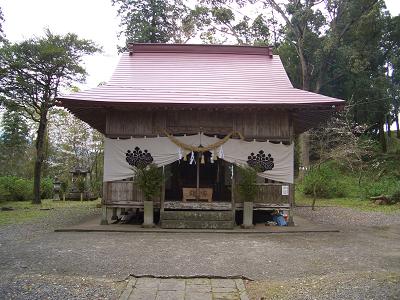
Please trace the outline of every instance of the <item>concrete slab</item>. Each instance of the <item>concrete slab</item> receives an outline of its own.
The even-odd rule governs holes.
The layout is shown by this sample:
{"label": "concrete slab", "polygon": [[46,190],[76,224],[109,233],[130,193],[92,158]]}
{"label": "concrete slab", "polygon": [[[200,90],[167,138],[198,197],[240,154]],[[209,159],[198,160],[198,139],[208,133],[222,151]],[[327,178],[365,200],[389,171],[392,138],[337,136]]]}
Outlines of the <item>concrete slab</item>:
{"label": "concrete slab", "polygon": [[234,287],[213,287],[212,290],[213,293],[228,293],[237,292],[237,290],[236,286]]}
{"label": "concrete slab", "polygon": [[145,278],[138,278],[134,287],[134,288],[139,289],[158,289],[160,284],[160,279],[156,278],[149,278],[143,277]]}
{"label": "concrete slab", "polygon": [[340,232],[335,226],[319,225],[314,224],[298,216],[295,216],[295,222],[296,226],[291,227],[269,226],[265,226],[265,224],[256,224],[252,229],[243,229],[239,226],[237,226],[233,229],[220,230],[210,229],[163,229],[158,227],[152,228],[144,228],[140,225],[122,224],[118,224],[100,225],[100,217],[92,218],[80,224],[63,228],[56,229],[55,232],[116,232],[139,233],[216,233],[239,234],[280,234],[303,233],[336,232]]}
{"label": "concrete slab", "polygon": [[234,280],[235,279],[211,279],[211,284],[213,289],[216,288],[221,288],[219,287],[225,288],[229,287],[231,288],[235,288],[236,290],[236,284]]}
{"label": "concrete slab", "polygon": [[211,290],[211,285],[186,285],[186,292],[195,293],[209,293],[213,290]]}
{"label": "concrete slab", "polygon": [[190,279],[186,279],[186,285],[210,285],[211,283],[210,279],[208,278],[188,278]]}
{"label": "concrete slab", "polygon": [[212,300],[212,296],[211,292],[209,293],[193,292],[189,294],[186,294],[185,296],[185,300]]}
{"label": "concrete slab", "polygon": [[197,278],[164,278],[142,277],[138,278],[132,277],[129,280],[125,289],[120,296],[118,300],[217,300],[248,300],[247,294],[242,280],[238,278],[233,279]]}
{"label": "concrete slab", "polygon": [[134,289],[130,295],[129,300],[155,300],[157,295],[157,289]]}
{"label": "concrete slab", "polygon": [[213,300],[240,300],[240,297],[238,293],[213,293]]}
{"label": "concrete slab", "polygon": [[185,296],[185,292],[183,291],[158,291],[156,298],[156,300],[184,300]]}
{"label": "concrete slab", "polygon": [[158,289],[160,291],[185,291],[185,280],[181,279],[163,279],[162,281],[161,279]]}

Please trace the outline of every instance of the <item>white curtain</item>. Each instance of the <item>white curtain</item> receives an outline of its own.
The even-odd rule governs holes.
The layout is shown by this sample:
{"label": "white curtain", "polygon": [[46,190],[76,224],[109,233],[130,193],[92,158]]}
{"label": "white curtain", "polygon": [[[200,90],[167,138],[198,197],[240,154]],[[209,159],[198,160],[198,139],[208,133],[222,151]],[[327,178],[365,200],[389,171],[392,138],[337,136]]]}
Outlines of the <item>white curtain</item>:
{"label": "white curtain", "polygon": [[[182,149],[171,141],[168,137],[156,137],[154,138],[105,139],[104,162],[104,181],[112,181],[125,179],[133,176],[134,172],[134,167],[127,162],[127,155],[128,149],[131,153],[136,152],[144,153],[145,150],[151,154],[154,163],[158,166],[165,166],[179,160],[189,152]],[[289,145],[277,144],[269,142],[249,142],[237,139],[229,139],[225,144],[215,149],[213,157],[217,160],[217,156],[231,163],[244,166],[248,165],[249,156],[252,158],[258,157],[264,161],[269,160],[268,167],[264,172],[258,173],[259,176],[273,180],[288,183],[293,183],[293,174],[294,170],[293,161],[293,153],[294,149],[293,144]],[[202,134],[195,135],[176,137],[181,143],[193,146],[201,146],[206,147],[220,140],[215,137],[209,137]]]}

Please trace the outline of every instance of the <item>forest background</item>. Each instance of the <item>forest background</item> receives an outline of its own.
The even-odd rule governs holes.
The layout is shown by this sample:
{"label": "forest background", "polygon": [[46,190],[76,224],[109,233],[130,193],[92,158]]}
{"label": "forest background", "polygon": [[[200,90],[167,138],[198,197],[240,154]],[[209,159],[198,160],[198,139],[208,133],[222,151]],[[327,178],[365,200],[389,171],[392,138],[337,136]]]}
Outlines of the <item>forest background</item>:
{"label": "forest background", "polygon": [[[280,55],[294,87],[346,100],[346,108],[326,124],[300,137],[297,141],[296,168],[299,172],[298,187],[299,192],[326,197],[346,197],[363,199],[384,194],[393,198],[400,197],[400,135],[399,131],[400,81],[400,16],[391,16],[382,0],[346,0],[230,1],[226,0],[178,1],[148,0],[144,1],[112,0],[120,21],[121,52],[126,42],[235,44],[242,45],[273,45],[275,53]],[[64,110],[55,106],[54,99],[59,92],[74,91],[85,78],[85,71],[81,67],[81,57],[101,51],[93,42],[68,35],[54,35],[50,28],[40,37],[34,37],[15,43],[8,41],[1,27],[8,18],[0,11],[0,91],[2,115],[0,131],[0,200],[34,200],[34,181],[40,188],[40,198],[52,198],[54,177],[58,177],[69,188],[71,177],[70,170],[77,167],[88,169],[91,177],[91,189],[100,196],[101,189],[103,156],[103,138],[100,134]],[[75,63],[71,74],[53,74],[62,84],[48,87],[52,92],[46,94],[46,88],[35,94],[45,100],[37,103],[38,109],[31,109],[35,100],[28,92],[36,84],[28,80],[22,85],[13,72],[8,57],[24,57],[28,51],[43,51],[36,45],[43,44],[58,47],[57,41],[74,43],[78,52],[65,54],[63,62],[68,58]],[[42,61],[17,68],[42,73],[44,69],[34,68],[40,63],[55,63],[56,60]]]}

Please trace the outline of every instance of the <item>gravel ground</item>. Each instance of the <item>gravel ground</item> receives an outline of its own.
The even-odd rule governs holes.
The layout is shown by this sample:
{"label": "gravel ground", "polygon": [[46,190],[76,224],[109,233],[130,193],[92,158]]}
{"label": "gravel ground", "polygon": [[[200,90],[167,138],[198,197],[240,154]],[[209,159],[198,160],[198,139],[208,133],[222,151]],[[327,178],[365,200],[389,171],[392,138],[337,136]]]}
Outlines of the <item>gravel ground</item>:
{"label": "gravel ground", "polygon": [[364,227],[379,226],[388,226],[396,224],[400,224],[400,213],[399,211],[389,214],[378,212],[358,211],[350,208],[334,207],[316,207],[315,212],[309,207],[297,207],[295,211],[296,214],[313,221],[314,223],[323,224],[328,224],[342,227],[355,228],[360,226]]}
{"label": "gravel ground", "polygon": [[[315,212],[303,207],[297,213],[316,222],[340,226],[341,233],[306,233],[265,235],[261,234],[248,235],[224,234],[120,233],[78,233],[74,232],[56,233],[52,229],[77,223],[85,217],[99,214],[98,210],[81,211],[69,210],[52,212],[52,217],[33,224],[0,227],[0,299],[116,299],[124,285],[121,281],[129,275],[210,275],[225,276],[242,275],[255,280],[248,283],[249,293],[253,299],[340,299],[400,299],[399,283],[400,271],[400,223],[376,227],[375,219],[382,219],[380,214],[369,213],[369,226],[349,226],[348,220],[342,223],[342,213],[351,214],[351,220],[361,220],[358,212],[338,209],[336,217],[334,208],[330,208],[330,218],[323,218],[320,209]],[[388,216],[397,221],[398,215]]]}
{"label": "gravel ground", "polygon": [[312,299],[326,300],[337,299],[355,299],[359,300],[372,299],[399,299],[400,291],[400,274],[383,273],[368,271],[370,272],[350,272],[338,274],[328,274],[320,276],[310,276],[303,278],[298,278],[281,281],[271,280],[273,281],[261,281],[247,282],[246,285],[250,299],[271,299],[278,300],[291,299],[295,300]]}

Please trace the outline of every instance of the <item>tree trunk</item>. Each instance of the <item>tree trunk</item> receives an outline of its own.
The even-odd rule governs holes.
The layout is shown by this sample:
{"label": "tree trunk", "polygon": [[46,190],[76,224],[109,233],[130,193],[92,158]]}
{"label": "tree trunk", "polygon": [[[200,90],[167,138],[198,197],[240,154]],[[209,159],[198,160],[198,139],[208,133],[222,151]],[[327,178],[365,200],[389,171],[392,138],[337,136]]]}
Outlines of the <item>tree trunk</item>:
{"label": "tree trunk", "polygon": [[36,148],[36,156],[34,170],[34,198],[32,202],[34,204],[41,204],[40,189],[41,178],[41,174],[45,151],[44,147],[46,127],[47,127],[47,109],[42,109],[40,115],[39,127],[37,131]]}
{"label": "tree trunk", "polygon": [[[300,161],[300,165],[306,169],[301,170],[304,172],[309,169],[309,153],[310,145],[309,134],[306,132],[301,134],[300,133],[299,144],[301,151]],[[302,46],[303,45],[299,44],[298,51],[302,72],[302,89],[308,91],[310,90],[310,77],[308,73],[308,68],[306,59],[304,55]],[[301,177],[305,174],[300,174]]]}
{"label": "tree trunk", "polygon": [[387,133],[388,137],[391,137],[391,121],[390,114],[388,114],[386,118]]}
{"label": "tree trunk", "polygon": [[300,166],[299,175],[300,178],[303,178],[305,174],[309,169],[310,165],[309,154],[310,156],[310,146],[309,133],[307,132],[303,132],[305,133],[300,134],[298,139],[300,150],[299,162]]}
{"label": "tree trunk", "polygon": [[322,62],[322,64],[320,68],[318,70],[318,76],[315,84],[314,91],[315,93],[319,93],[323,84],[323,81],[325,72],[324,72],[326,68],[326,63],[324,62]]}
{"label": "tree trunk", "polygon": [[303,52],[302,45],[299,45],[298,48],[298,52],[301,65],[302,75],[302,89],[308,91],[310,91],[310,78],[308,72],[308,68],[306,59]]}
{"label": "tree trunk", "polygon": [[385,134],[384,130],[384,126],[385,124],[383,120],[382,120],[379,125],[379,138],[383,154],[387,152],[387,143]]}
{"label": "tree trunk", "polygon": [[151,8],[152,10],[151,15],[152,13],[151,20],[151,35],[150,39],[151,43],[157,43],[156,30],[157,32],[156,25],[157,27],[156,18],[157,18],[156,13],[156,5],[154,1],[151,1]]}
{"label": "tree trunk", "polygon": [[316,186],[314,183],[313,190],[313,197],[312,208],[313,212],[315,210],[316,198]]}
{"label": "tree trunk", "polygon": [[399,120],[399,116],[398,118],[399,113],[400,112],[396,111],[395,119],[396,129],[396,134],[397,138],[400,138],[400,131]]}

